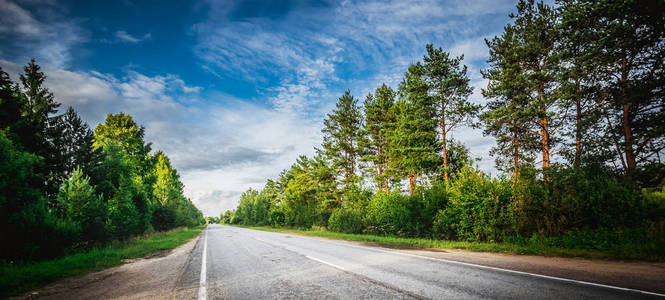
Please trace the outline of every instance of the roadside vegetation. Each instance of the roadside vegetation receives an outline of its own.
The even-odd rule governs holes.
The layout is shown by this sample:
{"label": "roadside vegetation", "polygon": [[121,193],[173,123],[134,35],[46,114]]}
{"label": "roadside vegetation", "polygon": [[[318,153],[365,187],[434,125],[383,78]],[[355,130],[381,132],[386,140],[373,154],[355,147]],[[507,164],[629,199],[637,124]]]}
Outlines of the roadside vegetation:
{"label": "roadside vegetation", "polygon": [[[46,77],[33,59],[24,68],[18,82],[13,82],[7,73],[0,69],[0,225],[1,231],[0,264],[13,265],[53,258],[101,248],[115,241],[126,241],[136,236],[186,226],[197,226],[205,222],[201,213],[183,194],[183,185],[166,155],[160,151],[152,152],[151,144],[144,140],[145,129],[134,121],[131,116],[122,113],[110,114],[92,130],[71,107],[61,112],[53,94],[44,85]],[[3,279],[9,276],[3,271]]]}
{"label": "roadside vegetation", "polygon": [[[320,226],[328,231],[302,231],[306,234],[429,247],[445,247],[551,255],[658,260],[665,259],[665,165],[661,160],[665,147],[665,69],[665,8],[662,2],[560,0],[551,5],[526,0],[517,3],[517,12],[501,34],[486,41],[489,51],[488,67],[480,73],[489,83],[482,91],[484,99],[471,101],[472,88],[463,59],[427,44],[423,60],[410,65],[396,90],[384,83],[360,103],[348,90],[340,97],[334,110],[323,120],[323,141],[314,157],[303,156],[260,190],[251,189],[242,194],[237,209],[220,214],[220,223],[307,229]],[[461,126],[479,128],[498,142],[491,152],[502,175],[494,177],[479,170],[465,145]]]}
{"label": "roadside vegetation", "polygon": [[0,297],[6,297],[16,295],[34,288],[45,285],[63,278],[100,270],[122,264],[124,260],[144,257],[156,252],[170,250],[176,248],[197,236],[205,226],[199,226],[191,228],[179,228],[164,232],[156,233],[135,237],[123,242],[116,242],[106,246],[75,254],[47,261],[0,264]]}

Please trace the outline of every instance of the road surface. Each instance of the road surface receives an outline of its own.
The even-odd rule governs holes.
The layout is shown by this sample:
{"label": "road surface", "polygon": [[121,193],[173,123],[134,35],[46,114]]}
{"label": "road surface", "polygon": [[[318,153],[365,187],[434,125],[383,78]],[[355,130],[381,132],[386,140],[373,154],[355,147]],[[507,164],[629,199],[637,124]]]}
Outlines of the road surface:
{"label": "road surface", "polygon": [[174,290],[176,299],[270,299],[274,298],[323,299],[640,299],[658,298],[662,295],[588,283],[419,256],[390,250],[287,234],[260,231],[211,224],[203,233],[191,253]]}

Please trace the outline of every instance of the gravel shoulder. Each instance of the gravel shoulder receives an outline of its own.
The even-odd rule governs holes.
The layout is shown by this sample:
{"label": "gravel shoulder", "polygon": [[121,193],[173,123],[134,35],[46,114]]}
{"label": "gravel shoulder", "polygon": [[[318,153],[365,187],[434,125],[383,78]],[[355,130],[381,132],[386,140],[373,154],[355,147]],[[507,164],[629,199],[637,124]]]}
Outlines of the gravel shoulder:
{"label": "gravel shoulder", "polygon": [[[665,262],[622,261],[575,258],[547,257],[543,256],[482,252],[448,249],[404,249],[386,248],[370,243],[350,241],[334,240],[338,242],[364,246],[378,247],[388,251],[392,251],[441,259],[531,273],[576,280],[615,286],[665,294]],[[312,237],[322,239],[326,238]]]}
{"label": "gravel shoulder", "polygon": [[192,251],[200,238],[196,238],[170,251],[165,251],[154,254],[146,258],[128,260],[128,263],[101,271],[64,279],[40,288],[10,299],[140,299],[164,299],[173,298],[177,283]]}

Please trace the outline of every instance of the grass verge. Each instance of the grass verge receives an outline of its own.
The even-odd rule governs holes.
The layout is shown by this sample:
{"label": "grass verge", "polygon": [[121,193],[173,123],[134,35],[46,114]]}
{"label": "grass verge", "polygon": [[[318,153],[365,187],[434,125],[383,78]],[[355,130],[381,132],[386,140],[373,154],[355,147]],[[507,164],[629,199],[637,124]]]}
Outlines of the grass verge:
{"label": "grass verge", "polygon": [[288,233],[332,239],[365,242],[380,246],[393,248],[446,249],[456,249],[481,252],[492,252],[525,255],[534,255],[564,257],[575,257],[595,259],[637,260],[654,261],[665,261],[665,255],[661,244],[649,245],[622,245],[606,250],[575,249],[552,246],[552,242],[548,240],[536,239],[523,239],[513,243],[496,243],[437,240],[422,238],[407,238],[391,236],[381,236],[365,234],[352,234],[335,232],[318,229],[307,230],[288,228],[279,228],[260,226],[239,226],[251,229],[275,232]]}
{"label": "grass verge", "polygon": [[126,242],[118,243],[89,251],[46,261],[11,264],[0,264],[0,298],[16,295],[34,288],[45,285],[63,278],[100,270],[122,264],[124,260],[144,257],[156,252],[173,249],[197,236],[205,226],[200,226],[193,228],[182,228],[135,238]]}

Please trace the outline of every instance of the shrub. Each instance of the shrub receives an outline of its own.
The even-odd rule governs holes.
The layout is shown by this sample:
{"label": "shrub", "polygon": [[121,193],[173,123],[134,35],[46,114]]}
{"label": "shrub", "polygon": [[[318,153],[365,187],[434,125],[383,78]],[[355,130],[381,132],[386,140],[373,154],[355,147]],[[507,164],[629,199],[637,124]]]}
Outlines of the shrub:
{"label": "shrub", "polygon": [[72,177],[68,180],[64,181],[57,196],[58,204],[62,213],[62,217],[72,221],[80,227],[82,241],[89,243],[96,241],[104,241],[106,238],[106,230],[105,226],[106,216],[106,208],[101,198],[96,195],[94,188],[89,183],[89,178],[83,174],[79,168],[75,168]]}
{"label": "shrub", "polygon": [[172,208],[165,206],[161,205],[157,205],[153,212],[151,221],[153,226],[155,230],[160,231],[167,230],[175,227],[176,223],[176,212]]}
{"label": "shrub", "polygon": [[424,227],[420,216],[423,205],[422,197],[416,193],[416,196],[405,196],[397,192],[387,193],[379,191],[372,197],[368,206],[365,212],[365,231],[369,233],[378,234],[393,234],[399,236],[417,236],[423,232]]}
{"label": "shrub", "polygon": [[273,226],[284,226],[285,224],[285,215],[281,206],[274,206],[276,207],[271,207],[271,208],[268,215],[268,223]]}
{"label": "shrub", "polygon": [[519,201],[519,212],[520,234],[527,236],[534,234],[543,234],[547,236],[563,235],[572,230],[578,230],[584,228],[605,228],[632,227],[639,226],[644,219],[644,213],[650,210],[644,208],[643,196],[629,188],[614,175],[611,171],[599,166],[587,167],[575,169],[558,165],[553,165],[549,173],[550,177],[550,183],[537,179],[536,176],[521,176],[515,190]]}
{"label": "shrub", "polygon": [[439,211],[434,222],[433,235],[440,238],[465,240],[470,241],[501,241],[507,236],[514,235],[515,223],[511,184],[505,180],[491,179],[481,172],[466,165],[460,172],[456,174],[448,194],[449,203],[445,208]]}
{"label": "shrub", "polygon": [[328,227],[330,230],[345,233],[361,233],[363,228],[362,219],[361,213],[356,210],[346,208],[342,208],[334,211],[331,216],[328,222]]}

